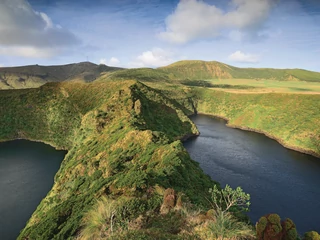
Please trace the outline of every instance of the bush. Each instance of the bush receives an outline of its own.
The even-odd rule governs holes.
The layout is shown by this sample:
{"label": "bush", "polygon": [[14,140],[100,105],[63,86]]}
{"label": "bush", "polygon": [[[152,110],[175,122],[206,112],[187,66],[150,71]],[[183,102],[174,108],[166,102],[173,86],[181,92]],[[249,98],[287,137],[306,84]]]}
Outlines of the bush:
{"label": "bush", "polygon": [[304,236],[303,240],[320,240],[320,236],[317,232],[313,231],[309,231],[311,232],[306,232],[304,235]]}
{"label": "bush", "polygon": [[249,210],[250,202],[249,203],[250,197],[250,195],[243,192],[242,188],[238,187],[234,190],[228,185],[223,189],[219,189],[216,185],[211,189],[209,191],[211,194],[211,202],[214,208],[219,211],[222,212],[226,212],[230,210],[234,212],[238,211],[242,212],[247,211]]}

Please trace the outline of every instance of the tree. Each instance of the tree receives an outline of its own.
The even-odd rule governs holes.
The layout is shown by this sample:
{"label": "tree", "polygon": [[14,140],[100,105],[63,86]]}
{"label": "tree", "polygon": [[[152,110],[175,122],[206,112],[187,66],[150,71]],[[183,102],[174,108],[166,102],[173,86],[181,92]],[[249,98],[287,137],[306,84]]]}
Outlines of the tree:
{"label": "tree", "polygon": [[221,212],[226,212],[231,210],[234,212],[238,211],[240,212],[244,212],[249,210],[250,202],[249,203],[250,197],[250,195],[243,192],[242,188],[238,187],[234,190],[228,185],[223,189],[219,189],[216,185],[208,191],[211,193],[211,201],[210,201],[213,206],[213,208]]}

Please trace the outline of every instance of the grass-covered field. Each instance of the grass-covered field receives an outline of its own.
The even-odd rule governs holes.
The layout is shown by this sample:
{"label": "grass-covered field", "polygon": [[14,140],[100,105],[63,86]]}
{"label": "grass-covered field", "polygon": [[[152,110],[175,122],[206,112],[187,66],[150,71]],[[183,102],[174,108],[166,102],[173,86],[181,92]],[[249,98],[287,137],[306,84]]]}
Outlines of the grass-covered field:
{"label": "grass-covered field", "polygon": [[225,79],[221,80],[206,80],[209,84],[207,87],[221,90],[230,92],[251,93],[269,93],[273,92],[278,93],[288,93],[311,94],[320,94],[320,82],[313,82],[291,81],[264,80],[237,79]]}

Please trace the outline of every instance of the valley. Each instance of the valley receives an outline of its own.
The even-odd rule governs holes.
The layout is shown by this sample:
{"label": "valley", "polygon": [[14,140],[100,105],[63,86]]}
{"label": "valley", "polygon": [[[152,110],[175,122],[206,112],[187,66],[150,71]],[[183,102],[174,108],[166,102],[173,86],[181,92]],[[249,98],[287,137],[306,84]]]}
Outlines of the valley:
{"label": "valley", "polygon": [[[209,177],[189,155],[181,141],[202,134],[189,116],[200,113],[221,117],[228,120],[228,126],[262,133],[275,139],[285,147],[319,157],[320,153],[319,111],[320,95],[316,94],[318,90],[317,73],[305,71],[267,70],[271,77],[264,80],[251,79],[248,74],[265,76],[262,70],[239,70],[226,65],[214,63],[211,67],[201,62],[204,69],[193,70],[194,64],[198,67],[199,62],[180,62],[167,68],[151,69],[114,69],[109,72],[99,72],[95,79],[77,81],[78,73],[66,79],[67,74],[59,80],[50,81],[36,88],[26,88],[17,85],[15,90],[0,90],[0,141],[23,139],[44,142],[58,149],[68,151],[54,179],[53,187],[42,201],[20,234],[18,239],[85,239],[89,219],[95,217],[88,214],[100,205],[115,207],[119,213],[113,213],[118,235],[114,235],[113,228],[102,229],[98,224],[90,234],[104,234],[106,239],[129,239],[140,237],[159,239],[207,239],[210,233],[208,226],[213,223],[209,213],[211,208],[209,188],[220,187],[214,176]],[[198,79],[197,71],[208,77],[218,77],[222,79]],[[245,215],[239,214],[236,220],[243,223],[248,220]],[[169,208],[166,202],[168,196],[175,199]],[[245,81],[229,77],[248,77]],[[168,207],[168,213],[163,214],[164,207]],[[191,74],[188,79],[185,74]],[[290,74],[295,74],[294,80]]]}

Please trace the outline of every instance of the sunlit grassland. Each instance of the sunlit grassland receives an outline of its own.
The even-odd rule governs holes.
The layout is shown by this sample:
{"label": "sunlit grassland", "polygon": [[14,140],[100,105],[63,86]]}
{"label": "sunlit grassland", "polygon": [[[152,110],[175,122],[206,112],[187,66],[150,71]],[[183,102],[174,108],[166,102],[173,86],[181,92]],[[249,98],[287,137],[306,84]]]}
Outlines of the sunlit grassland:
{"label": "sunlit grassland", "polygon": [[[216,86],[211,87],[213,88],[225,91],[234,92],[253,92],[266,93],[270,92],[289,93],[312,94],[320,94],[320,83],[316,82],[291,81],[264,80],[240,79],[222,79],[218,80],[216,79],[214,80],[208,80],[206,81]],[[222,85],[225,85],[225,87],[218,87]],[[243,88],[238,88],[239,86],[243,86]]]}

